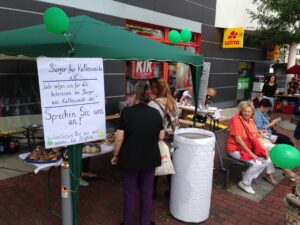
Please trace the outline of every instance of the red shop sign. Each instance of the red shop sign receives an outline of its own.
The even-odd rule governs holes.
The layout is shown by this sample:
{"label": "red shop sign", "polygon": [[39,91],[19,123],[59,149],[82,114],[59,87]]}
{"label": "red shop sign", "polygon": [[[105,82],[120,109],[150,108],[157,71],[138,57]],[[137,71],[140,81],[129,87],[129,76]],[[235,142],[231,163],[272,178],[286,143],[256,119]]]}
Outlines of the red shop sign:
{"label": "red shop sign", "polygon": [[152,61],[132,61],[131,75],[130,73],[130,75],[132,79],[150,79],[154,78],[155,73],[156,63]]}

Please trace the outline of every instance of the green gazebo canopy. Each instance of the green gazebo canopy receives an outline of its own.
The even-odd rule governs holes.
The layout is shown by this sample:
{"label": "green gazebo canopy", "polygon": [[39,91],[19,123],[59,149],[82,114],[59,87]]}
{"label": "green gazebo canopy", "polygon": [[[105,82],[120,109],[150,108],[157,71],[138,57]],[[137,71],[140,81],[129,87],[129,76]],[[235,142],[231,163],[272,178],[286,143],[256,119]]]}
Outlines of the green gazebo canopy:
{"label": "green gazebo canopy", "polygon": [[[102,57],[103,59],[126,60],[150,60],[163,61],[182,62],[196,66],[202,66],[203,59],[201,56],[145,38],[125,30],[94,19],[87,16],[77,16],[70,19],[70,28],[68,32],[70,35],[69,39],[75,49],[74,57]],[[0,53],[11,55],[16,55],[20,54],[30,56],[67,57],[70,47],[64,36],[55,34],[48,31],[44,24],[34,26],[8,31],[0,32]]]}
{"label": "green gazebo canopy", "polygon": [[[151,40],[103,22],[86,16],[77,16],[70,19],[70,27],[67,35],[71,46],[64,36],[51,33],[46,28],[44,24],[8,31],[0,32],[0,53],[8,55],[22,55],[35,57],[39,56],[56,57],[100,57],[106,60],[150,60],[159,61],[182,62],[191,65],[194,91],[194,99],[198,100],[200,79],[202,74],[203,57],[181,49]],[[196,108],[198,105],[198,101],[195,101]],[[72,51],[71,45],[74,48],[74,51]]]}
{"label": "green gazebo canopy", "polygon": [[[195,115],[198,104],[199,85],[202,72],[203,57],[183,50],[178,48],[157,42],[132,33],[125,30],[94,19],[87,16],[77,16],[70,19],[70,27],[68,33],[68,42],[64,35],[53,34],[47,30],[44,24],[17,29],[8,31],[0,32],[0,54],[11,55],[23,55],[33,57],[43,56],[52,57],[100,57],[106,60],[150,60],[159,61],[182,62],[191,65],[194,91],[195,106]],[[79,145],[69,147],[70,166],[72,173],[77,179],[71,178],[72,190],[77,190],[78,182],[80,175],[82,147]],[[78,223],[77,217],[78,205],[78,192],[73,193],[73,204],[74,224]]]}

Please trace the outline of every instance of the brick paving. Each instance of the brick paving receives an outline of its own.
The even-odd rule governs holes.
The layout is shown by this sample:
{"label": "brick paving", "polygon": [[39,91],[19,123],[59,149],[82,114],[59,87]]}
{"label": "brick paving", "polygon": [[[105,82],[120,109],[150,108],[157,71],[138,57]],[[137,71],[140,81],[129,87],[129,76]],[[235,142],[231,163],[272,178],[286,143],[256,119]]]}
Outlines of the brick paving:
{"label": "brick paving", "polygon": [[[46,187],[47,172],[41,172],[37,175],[32,173],[0,181],[0,225],[52,225],[61,224],[61,221],[49,212],[47,208]],[[284,179],[279,185],[260,202],[255,202],[218,188],[213,188],[212,197],[211,211],[209,219],[202,224],[207,225],[214,225],[218,224],[229,225],[256,225],[263,224],[268,225],[285,224],[285,208],[282,200],[285,195],[291,191],[293,184],[288,179]],[[120,173],[117,169],[110,166],[110,155],[106,155],[98,158],[93,158],[92,163],[92,167],[93,171],[99,173],[101,178],[90,182],[90,187],[80,188],[79,213],[79,225],[119,225],[122,220],[123,214],[123,200]],[[168,201],[163,194],[166,191],[167,183],[165,179],[161,178],[159,182],[159,195],[157,200],[155,200],[153,210],[153,218],[158,225],[179,225],[184,223],[178,221],[171,216],[168,209]],[[53,208],[60,213],[60,175],[58,169],[52,169],[51,180]],[[291,132],[283,132],[291,137]]]}

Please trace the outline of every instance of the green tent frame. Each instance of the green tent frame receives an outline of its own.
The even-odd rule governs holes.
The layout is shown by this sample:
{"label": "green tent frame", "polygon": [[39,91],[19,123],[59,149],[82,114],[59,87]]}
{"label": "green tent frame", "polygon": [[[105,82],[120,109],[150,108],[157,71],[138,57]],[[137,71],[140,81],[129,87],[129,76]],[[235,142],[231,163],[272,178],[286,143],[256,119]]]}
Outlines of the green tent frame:
{"label": "green tent frame", "polygon": [[[203,66],[203,57],[183,50],[178,48],[157,42],[140,36],[125,30],[86,16],[79,16],[70,18],[70,27],[67,35],[58,35],[49,32],[43,24],[8,31],[0,32],[0,53],[8,55],[23,55],[31,57],[45,56],[50,57],[100,57],[106,60],[149,60],[158,61],[181,62],[191,65],[191,69],[195,102],[195,110],[194,115],[197,115],[199,89]],[[69,161],[72,174],[71,179],[71,184],[72,190],[78,190],[81,164],[82,145],[69,146]],[[73,215],[74,225],[78,225],[78,201],[79,191],[72,193],[73,201]],[[196,116],[194,116],[194,126],[196,121]]]}

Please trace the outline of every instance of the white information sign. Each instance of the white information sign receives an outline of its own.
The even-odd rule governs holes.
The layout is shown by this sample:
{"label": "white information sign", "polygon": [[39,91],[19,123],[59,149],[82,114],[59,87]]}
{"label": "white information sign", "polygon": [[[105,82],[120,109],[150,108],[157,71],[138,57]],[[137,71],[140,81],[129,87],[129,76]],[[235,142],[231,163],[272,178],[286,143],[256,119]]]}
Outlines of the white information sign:
{"label": "white information sign", "polygon": [[103,60],[100,58],[38,58],[37,61],[39,82],[42,110],[42,114],[44,133],[45,147],[48,148],[71,145],[102,139],[106,138],[105,102],[103,66]]}
{"label": "white information sign", "polygon": [[200,107],[200,104],[203,108],[204,107],[207,91],[208,84],[209,80],[209,76],[211,63],[209,62],[203,62],[203,69],[200,84],[199,90],[199,94],[198,103]]}

